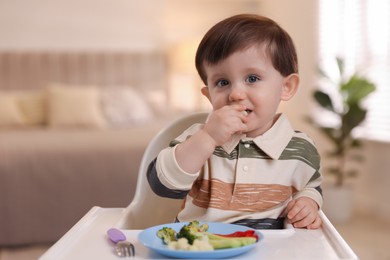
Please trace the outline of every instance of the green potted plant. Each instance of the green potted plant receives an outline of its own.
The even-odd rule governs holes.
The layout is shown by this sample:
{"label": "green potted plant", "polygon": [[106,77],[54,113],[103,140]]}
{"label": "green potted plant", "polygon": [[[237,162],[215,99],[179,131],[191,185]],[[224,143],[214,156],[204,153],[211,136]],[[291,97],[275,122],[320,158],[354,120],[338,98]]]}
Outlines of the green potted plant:
{"label": "green potted plant", "polygon": [[[365,119],[368,111],[361,105],[367,96],[375,90],[375,85],[366,78],[356,73],[349,76],[345,75],[344,62],[342,58],[336,58],[338,70],[338,76],[336,80],[332,79],[324,71],[320,69],[320,75],[327,80],[329,84],[334,86],[336,91],[331,94],[320,89],[315,90],[313,97],[317,104],[329,114],[334,120],[334,124],[325,125],[312,117],[310,120],[324,135],[330,142],[333,149],[326,154],[329,159],[331,159],[334,164],[324,169],[324,173],[333,175],[335,181],[333,186],[339,190],[343,188],[347,179],[357,175],[357,170],[351,168],[350,162],[354,161],[358,163],[362,162],[362,156],[358,153],[363,144],[353,136],[353,130],[361,124]],[[323,207],[332,203],[341,204],[342,197],[338,194],[334,196],[338,199],[332,202],[332,198]],[[348,206],[342,206],[340,207],[352,208],[352,202],[350,201]],[[325,199],[327,194],[324,194]],[[347,216],[342,218],[349,218]]]}

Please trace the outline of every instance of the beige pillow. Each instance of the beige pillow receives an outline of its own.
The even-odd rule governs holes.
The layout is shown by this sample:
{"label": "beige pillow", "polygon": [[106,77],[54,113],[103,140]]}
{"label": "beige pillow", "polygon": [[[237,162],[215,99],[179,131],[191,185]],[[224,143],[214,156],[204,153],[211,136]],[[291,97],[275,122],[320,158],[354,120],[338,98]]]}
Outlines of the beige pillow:
{"label": "beige pillow", "polygon": [[46,123],[46,99],[44,91],[40,90],[41,91],[32,91],[20,92],[18,96],[18,104],[25,118],[27,124],[35,125],[42,124]]}
{"label": "beige pillow", "polygon": [[105,121],[101,109],[99,92],[96,88],[89,86],[71,86],[56,84],[51,84],[48,88],[48,104],[49,126],[54,127],[59,127],[63,126],[68,127],[101,127],[105,126]]}
{"label": "beige pillow", "polygon": [[1,127],[8,126],[16,126],[25,125],[26,121],[21,110],[20,109],[18,105],[17,99],[15,95],[9,94],[0,93],[0,125]]}

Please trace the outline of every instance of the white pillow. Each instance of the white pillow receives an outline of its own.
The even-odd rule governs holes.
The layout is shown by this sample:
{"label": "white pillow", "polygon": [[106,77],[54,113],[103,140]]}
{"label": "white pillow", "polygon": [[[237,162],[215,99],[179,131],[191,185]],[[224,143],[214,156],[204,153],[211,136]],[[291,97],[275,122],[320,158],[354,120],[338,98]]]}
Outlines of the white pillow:
{"label": "white pillow", "polygon": [[154,117],[152,110],[144,97],[140,93],[133,89],[129,87],[123,87],[119,88],[113,88],[107,89],[102,92],[102,96],[103,110],[108,122],[113,126],[124,127],[132,125],[146,122],[150,120]]}
{"label": "white pillow", "polygon": [[20,108],[18,105],[17,99],[15,95],[2,93],[0,95],[0,125],[1,127],[8,126],[18,126],[25,125],[26,121]]}
{"label": "white pillow", "polygon": [[89,86],[69,86],[58,84],[51,84],[48,88],[48,100],[49,126],[54,127],[97,127],[99,128],[105,126],[105,120],[101,110],[100,99],[100,93],[95,87]]}

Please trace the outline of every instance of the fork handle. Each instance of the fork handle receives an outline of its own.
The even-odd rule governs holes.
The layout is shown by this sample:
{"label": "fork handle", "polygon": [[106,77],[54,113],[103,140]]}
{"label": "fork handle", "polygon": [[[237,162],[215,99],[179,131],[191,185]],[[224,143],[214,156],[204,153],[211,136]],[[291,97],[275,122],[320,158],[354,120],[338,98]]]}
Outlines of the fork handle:
{"label": "fork handle", "polygon": [[126,240],[126,236],[125,235],[121,230],[114,228],[109,228],[111,229],[107,230],[107,234],[109,238],[112,242],[116,244],[117,243],[121,241],[125,241]]}

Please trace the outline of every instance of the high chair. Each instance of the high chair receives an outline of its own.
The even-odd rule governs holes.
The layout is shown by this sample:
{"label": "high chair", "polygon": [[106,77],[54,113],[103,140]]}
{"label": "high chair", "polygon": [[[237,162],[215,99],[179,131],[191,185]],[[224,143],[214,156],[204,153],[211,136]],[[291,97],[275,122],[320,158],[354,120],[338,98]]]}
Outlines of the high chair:
{"label": "high chair", "polygon": [[163,198],[156,195],[154,193],[151,189],[147,180],[146,173],[149,164],[158,154],[162,149],[166,148],[173,139],[178,136],[187,128],[193,124],[198,123],[204,123],[209,113],[204,113],[200,112],[182,117],[174,121],[159,132],[150,142],[145,151],[140,164],[135,194],[133,200],[124,211],[121,218],[116,226],[122,229],[142,229],[156,225],[173,222],[182,204],[182,200],[176,199]]}

